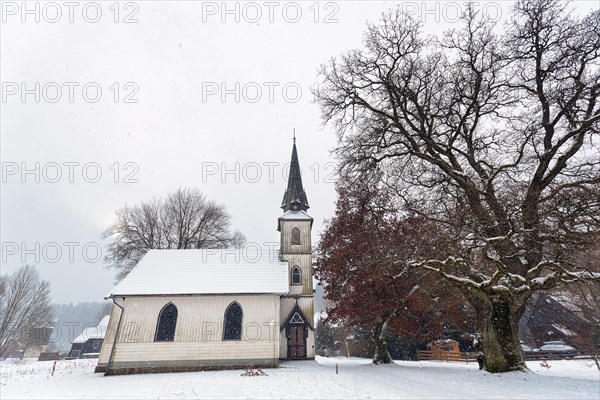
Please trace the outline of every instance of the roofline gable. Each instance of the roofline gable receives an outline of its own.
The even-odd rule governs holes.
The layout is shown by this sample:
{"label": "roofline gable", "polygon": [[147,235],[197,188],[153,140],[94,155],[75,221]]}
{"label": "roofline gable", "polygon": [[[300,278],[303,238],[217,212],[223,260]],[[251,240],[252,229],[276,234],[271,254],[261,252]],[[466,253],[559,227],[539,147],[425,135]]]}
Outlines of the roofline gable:
{"label": "roofline gable", "polygon": [[296,302],[296,304],[284,321],[280,327],[280,331],[284,329],[288,324],[290,320],[296,312],[297,313],[298,313],[309,327],[310,329],[314,331],[313,321],[312,320],[307,318],[300,308],[298,304]]}

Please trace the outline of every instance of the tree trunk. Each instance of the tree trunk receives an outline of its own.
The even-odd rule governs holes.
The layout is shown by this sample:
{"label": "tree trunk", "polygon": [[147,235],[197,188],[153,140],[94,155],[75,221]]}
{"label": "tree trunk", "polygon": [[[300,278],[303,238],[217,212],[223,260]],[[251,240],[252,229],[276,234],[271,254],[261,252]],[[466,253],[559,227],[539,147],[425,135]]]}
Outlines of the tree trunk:
{"label": "tree trunk", "polygon": [[510,300],[502,298],[492,298],[488,300],[489,304],[488,312],[479,318],[480,326],[478,327],[482,336],[485,359],[485,370],[489,372],[505,372],[512,371],[527,369],[519,343],[517,324],[519,314]]}
{"label": "tree trunk", "polygon": [[393,362],[391,357],[387,348],[387,344],[383,338],[384,331],[387,324],[384,322],[378,323],[372,328],[372,339],[374,343],[375,347],[373,359],[373,364],[390,364]]}
{"label": "tree trunk", "polygon": [[597,356],[592,355],[592,358],[596,365],[598,370],[600,371],[600,358]]}

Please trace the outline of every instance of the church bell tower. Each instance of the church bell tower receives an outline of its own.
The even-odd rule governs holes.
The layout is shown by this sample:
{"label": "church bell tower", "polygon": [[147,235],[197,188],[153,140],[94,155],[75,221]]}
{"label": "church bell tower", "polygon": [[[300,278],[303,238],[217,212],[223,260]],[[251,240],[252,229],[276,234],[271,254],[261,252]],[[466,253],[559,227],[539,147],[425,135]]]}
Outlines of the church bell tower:
{"label": "church bell tower", "polygon": [[294,136],[288,182],[281,206],[284,212],[278,220],[278,230],[280,234],[280,256],[283,261],[288,261],[288,275],[289,289],[288,294],[281,297],[280,359],[313,359],[315,354],[314,341],[313,269],[312,264],[311,231],[313,219],[307,212],[309,207],[307,197],[303,187],[296,145]]}

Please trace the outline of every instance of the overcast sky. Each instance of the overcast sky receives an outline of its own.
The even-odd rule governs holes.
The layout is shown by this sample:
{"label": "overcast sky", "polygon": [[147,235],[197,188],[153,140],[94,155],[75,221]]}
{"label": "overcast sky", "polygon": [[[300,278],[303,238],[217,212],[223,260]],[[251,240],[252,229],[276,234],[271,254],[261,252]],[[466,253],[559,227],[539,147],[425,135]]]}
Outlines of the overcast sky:
{"label": "overcast sky", "polygon": [[[445,1],[387,2],[209,2],[191,1],[77,2],[28,2],[26,11],[21,2],[3,1],[0,37],[2,194],[1,199],[2,273],[9,273],[24,263],[37,265],[43,278],[51,282],[54,302],[100,301],[111,288],[114,274],[100,260],[106,245],[99,236],[112,221],[116,208],[172,193],[179,187],[196,187],[229,209],[233,226],[243,232],[251,243],[277,242],[276,222],[286,184],[286,168],[291,156],[292,131],[295,127],[304,185],[315,221],[313,231],[314,243],[334,209],[334,161],[329,152],[336,143],[331,127],[322,127],[318,106],[312,103],[310,91],[318,83],[317,67],[342,51],[360,47],[366,20],[376,21],[382,12],[398,4],[420,17],[429,33],[439,33],[450,27],[458,27],[456,16],[465,3]],[[495,18],[505,18],[510,2],[479,2],[478,8]],[[595,1],[577,2],[578,10],[588,11],[599,4]]]}

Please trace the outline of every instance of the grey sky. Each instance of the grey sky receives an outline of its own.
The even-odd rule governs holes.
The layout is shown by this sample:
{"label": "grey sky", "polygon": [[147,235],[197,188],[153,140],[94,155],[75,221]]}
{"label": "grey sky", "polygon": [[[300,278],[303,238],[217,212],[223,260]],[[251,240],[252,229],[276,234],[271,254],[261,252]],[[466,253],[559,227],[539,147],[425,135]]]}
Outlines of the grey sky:
{"label": "grey sky", "polygon": [[[2,174],[1,213],[2,273],[9,273],[24,262],[37,265],[43,277],[51,282],[54,302],[99,301],[112,288],[113,271],[107,271],[95,251],[105,245],[99,238],[119,207],[166,195],[181,186],[198,187],[211,198],[228,206],[234,227],[242,231],[251,243],[277,242],[276,222],[285,186],[285,170],[291,154],[292,128],[296,129],[298,151],[311,213],[314,219],[313,242],[334,210],[333,160],[329,154],[336,141],[331,127],[322,128],[318,107],[311,103],[310,89],[317,83],[317,67],[342,51],[360,47],[366,20],[376,21],[382,12],[398,4],[420,16],[428,33],[438,33],[457,24],[455,16],[465,3],[444,1],[388,2],[236,2],[150,1],[115,2],[28,2],[30,13],[23,12],[22,2],[3,1],[0,33],[2,97],[0,115]],[[504,17],[511,2],[479,2],[479,8],[495,17],[498,10]],[[598,0],[575,3],[584,12],[598,6]],[[23,175],[23,168],[38,171]]]}

